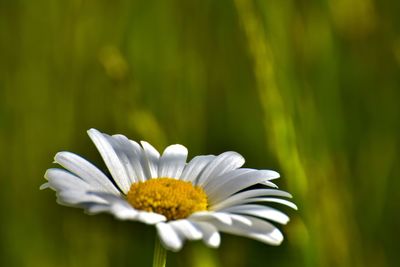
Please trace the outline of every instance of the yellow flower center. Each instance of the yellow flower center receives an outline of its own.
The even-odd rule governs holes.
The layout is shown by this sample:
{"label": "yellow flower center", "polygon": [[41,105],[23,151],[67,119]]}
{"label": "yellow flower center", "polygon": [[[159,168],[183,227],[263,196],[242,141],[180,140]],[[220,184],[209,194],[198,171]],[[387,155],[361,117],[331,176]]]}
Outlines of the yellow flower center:
{"label": "yellow flower center", "polygon": [[170,178],[158,178],[132,184],[127,195],[127,200],[135,209],[158,213],[164,215],[169,220],[175,220],[185,218],[197,211],[207,210],[208,203],[207,200],[207,196],[202,188],[198,186],[195,186],[190,182],[183,181]]}

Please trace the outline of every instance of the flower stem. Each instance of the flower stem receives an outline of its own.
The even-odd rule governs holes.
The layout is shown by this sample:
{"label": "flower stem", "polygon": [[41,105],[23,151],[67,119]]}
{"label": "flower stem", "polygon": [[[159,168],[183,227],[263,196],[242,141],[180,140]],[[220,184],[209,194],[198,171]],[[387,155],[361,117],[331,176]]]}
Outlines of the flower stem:
{"label": "flower stem", "polygon": [[156,236],[154,251],[153,262],[153,267],[165,267],[166,265],[167,252],[165,248],[162,246],[158,236]]}

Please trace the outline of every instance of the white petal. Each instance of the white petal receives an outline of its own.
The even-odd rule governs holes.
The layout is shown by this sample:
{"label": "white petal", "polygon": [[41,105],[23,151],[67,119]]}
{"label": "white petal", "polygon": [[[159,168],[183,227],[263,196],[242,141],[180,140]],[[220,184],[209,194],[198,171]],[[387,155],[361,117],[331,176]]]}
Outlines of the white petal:
{"label": "white petal", "polygon": [[68,152],[58,152],[55,157],[55,161],[69,171],[75,174],[87,183],[97,189],[95,190],[112,193],[117,195],[121,194],[119,192],[106,175],[102,173],[99,169],[89,162],[81,157],[75,154]]}
{"label": "white petal", "polygon": [[203,237],[203,241],[206,245],[210,247],[215,248],[219,247],[221,239],[218,231],[211,223],[203,222],[192,222],[202,231]]}
{"label": "white petal", "polygon": [[100,192],[90,192],[88,193],[100,197],[105,200],[109,203],[110,208],[109,212],[119,219],[124,220],[136,220],[148,224],[155,224],[161,222],[166,221],[166,217],[160,214],[155,213],[151,212],[142,211],[134,209],[124,198]]}
{"label": "white petal", "polygon": [[275,245],[277,246],[281,244],[284,238],[281,232],[278,228],[275,228],[273,231],[267,234],[261,233],[248,233],[242,234],[236,233],[239,235],[241,235],[266,243],[266,244]]}
{"label": "white petal", "polygon": [[239,168],[243,165],[245,161],[243,157],[239,154],[235,152],[224,152],[216,157],[204,170],[202,174],[199,177],[198,181],[195,182],[199,185],[202,185],[208,181],[208,179],[211,179],[221,175],[229,171]]}
{"label": "white petal", "polygon": [[130,208],[132,207],[125,199],[125,198],[111,194],[102,192],[90,191],[86,194],[97,196],[105,200],[111,205],[118,205]]}
{"label": "white petal", "polygon": [[161,223],[156,224],[156,228],[162,244],[163,244],[165,248],[170,250],[173,251],[179,251],[182,247],[183,243],[181,238],[173,228],[170,224],[161,222]]}
{"label": "white petal", "polygon": [[256,197],[267,196],[274,196],[287,197],[291,198],[292,196],[288,193],[284,191],[273,189],[251,189],[253,190],[249,190],[238,193],[231,196],[216,204],[213,205],[208,209],[217,211],[228,207],[244,203],[250,203],[248,202],[242,202],[247,199]]}
{"label": "white petal", "polygon": [[152,225],[157,224],[161,222],[165,222],[166,221],[166,217],[163,215],[156,213],[151,212],[139,211],[137,218],[136,218],[137,220],[147,224]]}
{"label": "white petal", "polygon": [[[293,203],[284,199],[267,197],[262,197],[258,198],[252,198],[242,199],[238,201],[236,201],[235,205],[245,204],[248,203],[267,202],[272,202],[282,204],[290,207],[296,210],[297,210],[297,206]],[[220,210],[219,208],[218,210]]]}
{"label": "white petal", "polygon": [[[57,200],[59,204],[66,205],[80,206],[79,204],[84,203],[92,203],[107,204],[109,203],[105,200],[97,196],[89,194],[85,191],[71,190],[63,190],[65,191],[57,192]],[[85,206],[83,205],[82,205],[83,208]]]}
{"label": "white petal", "polygon": [[125,166],[131,184],[138,181],[145,181],[146,177],[142,167],[143,150],[140,145],[135,142],[130,140],[122,135],[113,135],[111,139],[114,139],[113,147],[118,156],[120,160]]}
{"label": "white petal", "polygon": [[91,194],[97,196],[98,196],[105,200],[109,203],[109,208],[108,212],[112,214],[117,218],[121,220],[136,220],[137,217],[139,212],[132,207],[124,198],[110,194],[99,192],[90,192],[87,194]]}
{"label": "white petal", "polygon": [[45,177],[48,181],[48,185],[51,189],[59,191],[66,190],[78,190],[82,191],[89,190],[95,190],[99,188],[95,187],[94,187],[90,185],[86,182],[73,174],[65,170],[54,168],[50,169],[48,169],[45,174]]}
{"label": "white petal", "polygon": [[210,222],[217,221],[223,224],[228,225],[232,225],[234,219],[235,220],[239,221],[242,223],[249,225],[251,224],[251,222],[245,218],[242,218],[245,216],[230,213],[226,212],[197,212],[193,214],[188,218],[188,219],[192,221],[199,222]]}
{"label": "white petal", "polygon": [[106,204],[90,203],[86,204],[84,206],[86,213],[92,215],[105,212],[109,212],[110,210],[110,206]]}
{"label": "white petal", "polygon": [[136,220],[138,216],[138,211],[132,208],[133,207],[128,207],[124,205],[115,204],[111,206],[110,212],[117,218],[121,220]]}
{"label": "white petal", "polygon": [[251,225],[248,225],[238,220],[234,219],[232,225],[230,226],[221,223],[217,221],[212,222],[220,231],[250,238],[269,244],[274,245],[279,245],[283,240],[283,236],[279,230],[275,226],[268,222],[263,220],[252,217],[246,216],[242,217],[246,218],[251,221]]}
{"label": "white petal", "polygon": [[279,187],[275,184],[269,181],[263,181],[259,183],[270,187],[277,188]]}
{"label": "white petal", "polygon": [[166,148],[163,153],[160,159],[158,173],[158,177],[179,178],[185,166],[188,152],[187,148],[181,145],[177,144],[175,145],[171,145]]}
{"label": "white petal", "polygon": [[246,173],[235,178],[236,179],[229,180],[225,183],[212,189],[207,191],[207,194],[210,200],[210,205],[213,205],[235,193],[258,183],[266,180],[273,179],[270,177],[279,177],[279,174],[273,171],[265,170],[257,170],[252,172]]}
{"label": "white petal", "polygon": [[274,198],[267,197],[263,198],[257,198],[247,199],[247,202],[243,202],[239,204],[242,204],[254,202],[272,202],[282,204],[292,208],[296,210],[298,209],[296,205],[293,203],[284,199]]}
{"label": "white petal", "polygon": [[125,168],[111,144],[108,135],[100,133],[97,129],[93,129],[88,130],[88,134],[97,148],[103,159],[107,167],[115,181],[121,190],[125,194],[129,191],[131,183],[128,178],[129,176]]}
{"label": "white petal", "polygon": [[196,221],[207,221],[211,219],[215,219],[224,224],[231,225],[232,223],[232,219],[230,215],[230,214],[225,213],[221,212],[211,212],[205,211],[203,212],[196,212],[191,215],[188,219]]}
{"label": "white petal", "polygon": [[106,212],[112,214],[116,218],[120,220],[136,220],[137,215],[137,211],[122,206],[118,206],[112,205],[113,206],[107,205],[103,205],[99,204],[89,203],[90,204],[86,205],[85,210],[88,214],[96,214]]}
{"label": "white petal", "polygon": [[43,190],[49,188],[50,186],[48,182],[47,182],[43,184],[38,188],[41,190]]}
{"label": "white petal", "polygon": [[160,154],[159,153],[152,145],[147,142],[143,141],[140,142],[143,148],[144,152],[144,159],[142,163],[143,167],[147,173],[147,178],[157,178],[158,176],[158,167]]}
{"label": "white petal", "polygon": [[289,220],[289,217],[285,214],[273,208],[265,206],[260,205],[256,205],[252,204],[254,205],[241,205],[228,208],[223,210],[225,212],[232,212],[236,213],[249,215],[254,216],[261,218],[266,219],[277,222],[282,224],[286,224]]}
{"label": "white petal", "polygon": [[178,221],[173,221],[169,223],[174,229],[175,231],[179,233],[187,239],[190,240],[197,240],[202,239],[203,235],[202,231],[201,231],[191,222],[187,220],[176,220]]}
{"label": "white petal", "polygon": [[251,220],[250,220],[246,217],[242,215],[232,214],[231,212],[230,217],[233,219],[231,220],[235,220],[244,224],[251,226],[252,224]]}
{"label": "white petal", "polygon": [[221,175],[208,180],[208,182],[203,184],[203,186],[202,186],[207,193],[210,193],[214,191],[218,188],[230,181],[236,179],[240,179],[247,175],[256,171],[258,171],[254,169],[244,168],[239,168],[241,169],[236,169],[225,173]]}
{"label": "white petal", "polygon": [[197,156],[192,159],[185,167],[181,176],[181,180],[194,182],[196,180],[203,170],[216,156],[212,155],[205,155],[203,156]]}

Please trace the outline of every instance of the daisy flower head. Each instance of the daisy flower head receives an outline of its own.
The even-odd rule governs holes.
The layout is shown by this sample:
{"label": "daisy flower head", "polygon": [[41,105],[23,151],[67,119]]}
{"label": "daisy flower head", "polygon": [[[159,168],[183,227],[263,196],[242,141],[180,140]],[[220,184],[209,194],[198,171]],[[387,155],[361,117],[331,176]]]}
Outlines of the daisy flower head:
{"label": "daisy flower head", "polygon": [[271,222],[286,224],[290,218],[279,210],[265,205],[269,202],[282,204],[296,209],[296,205],[284,198],[292,197],[289,193],[276,189],[278,187],[270,181],[280,177],[276,171],[241,168],[245,161],[241,155],[235,152],[225,152],[219,155],[204,155],[196,156],[187,163],[188,150],[184,146],[177,144],[168,146],[161,155],[151,144],[143,141],[139,144],[122,135],[108,135],[95,129],[89,129],[88,134],[100,153],[107,167],[111,177],[109,177],[87,160],[71,152],[58,152],[54,161],[64,168],[49,168],[44,175],[47,181],[41,188],[50,188],[56,191],[58,204],[83,208],[89,215],[104,212],[110,213],[118,219],[138,221],[155,226],[162,245],[167,249],[173,251],[179,251],[186,240],[201,240],[210,247],[218,247],[220,243],[220,231],[254,239],[272,245],[279,245],[283,239],[282,233]]}

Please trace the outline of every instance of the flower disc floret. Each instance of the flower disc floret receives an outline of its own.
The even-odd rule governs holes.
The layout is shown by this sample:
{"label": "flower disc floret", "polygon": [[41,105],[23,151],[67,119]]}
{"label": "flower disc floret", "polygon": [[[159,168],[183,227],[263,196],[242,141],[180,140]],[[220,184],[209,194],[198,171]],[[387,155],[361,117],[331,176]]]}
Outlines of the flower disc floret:
{"label": "flower disc floret", "polygon": [[207,210],[208,203],[206,194],[202,188],[198,186],[194,186],[191,182],[184,181],[171,178],[158,178],[132,184],[127,195],[127,200],[135,209],[158,213],[164,215],[169,220],[175,220],[187,218],[194,212]]}

